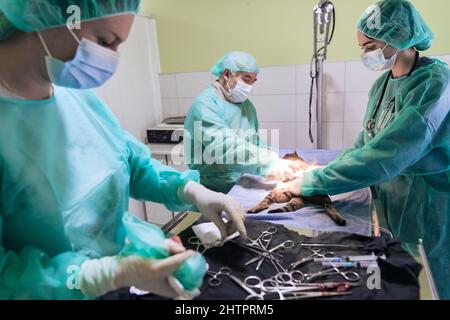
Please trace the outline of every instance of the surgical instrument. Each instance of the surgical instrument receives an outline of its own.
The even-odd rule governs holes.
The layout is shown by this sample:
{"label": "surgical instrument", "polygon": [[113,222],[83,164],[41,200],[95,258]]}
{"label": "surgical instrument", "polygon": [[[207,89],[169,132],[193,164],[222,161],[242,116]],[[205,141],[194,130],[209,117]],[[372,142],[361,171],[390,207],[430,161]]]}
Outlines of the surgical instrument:
{"label": "surgical instrument", "polygon": [[[271,278],[263,280],[257,276],[250,276],[245,279],[244,284],[252,289],[255,289],[262,292],[266,292],[264,296],[276,293],[280,300],[291,300],[295,297],[315,297],[326,296],[330,293],[342,293],[346,292],[352,288],[360,285],[360,283],[343,282],[311,283],[283,282],[280,284],[273,278],[279,278],[292,279],[293,276],[285,273],[283,277],[279,274]],[[302,272],[296,271],[294,272],[302,274],[300,273]],[[334,290],[336,291],[329,291]]]}
{"label": "surgical instrument", "polygon": [[300,241],[299,246],[304,247],[311,247],[309,248],[316,247],[321,247],[338,249],[357,250],[368,250],[366,246],[362,245],[351,245],[339,244],[315,243],[307,243],[301,242]]}
{"label": "surgical instrument", "polygon": [[271,236],[277,233],[277,228],[274,226],[270,226],[265,230],[255,239],[248,238],[248,241],[250,245],[259,247],[263,244],[261,244],[261,240],[264,240],[264,238]]}
{"label": "surgical instrument", "polygon": [[[314,286],[310,284],[306,285],[302,284],[304,277],[303,273],[299,271],[295,270],[296,271],[288,272],[286,271],[277,273],[276,275],[271,278],[264,280],[263,281],[259,280],[260,286],[261,284],[263,290],[267,288],[271,283],[274,287],[279,288],[285,287],[300,286],[300,285],[304,287],[309,286],[309,287]],[[248,277],[247,284],[253,281],[256,285],[258,277],[254,276],[253,278]]]}
{"label": "surgical instrument", "polygon": [[231,241],[229,242],[232,243],[242,248],[257,254],[263,256],[275,256],[282,257],[282,255],[278,253],[274,252],[271,252],[262,248],[245,244],[237,242]]}
{"label": "surgical instrument", "polygon": [[339,275],[343,277],[346,281],[352,282],[356,282],[360,280],[360,276],[357,272],[351,271],[342,271],[337,267],[332,267],[332,268],[308,274],[309,273],[304,273],[305,281],[310,281],[316,279],[316,278],[331,275]]}
{"label": "surgical instrument", "polygon": [[[271,253],[272,253],[278,250],[283,249],[289,249],[293,247],[294,246],[294,242],[291,240],[286,240],[268,251]],[[260,258],[258,257],[256,257],[252,259],[245,263],[245,265],[248,265],[258,261]]]}
{"label": "surgical instrument", "polygon": [[252,289],[248,286],[242,281],[240,279],[233,275],[229,275],[229,278],[232,280],[244,290],[249,294],[245,299],[246,300],[264,300],[265,293],[264,295],[262,292],[258,294]]}
{"label": "surgical instrument", "polygon": [[209,279],[208,284],[212,287],[217,287],[221,285],[222,284],[222,280],[219,277],[223,275],[224,276],[230,276],[232,271],[230,268],[226,267],[221,267],[217,272],[209,271],[207,273],[211,278]]}
{"label": "surgical instrument", "polygon": [[[262,245],[264,249],[266,249],[267,250],[270,245],[272,241],[273,237],[270,237],[270,238],[266,243]],[[262,257],[259,261],[257,265],[256,269],[258,272],[260,268],[265,259],[265,257]]]}
{"label": "surgical instrument", "polygon": [[288,269],[292,270],[297,268],[301,265],[306,263],[310,261],[316,261],[316,257],[323,259],[334,259],[335,257],[335,253],[330,251],[331,252],[326,252],[322,253],[322,249],[318,249],[306,248],[312,252],[312,254],[296,262],[290,264],[288,268]]}
{"label": "surgical instrument", "polygon": [[348,286],[353,287],[361,285],[355,282],[334,282],[312,283],[306,283],[302,282],[305,276],[299,271],[296,270],[292,272],[283,272],[279,273],[272,277],[264,280],[257,276],[249,276],[245,278],[244,282],[247,286],[267,292],[270,292],[274,290],[281,290],[290,291],[299,289],[300,291],[304,291],[306,287],[306,289],[326,289],[335,288],[341,286]]}
{"label": "surgical instrument", "polygon": [[201,240],[194,236],[188,239],[188,243],[192,245],[196,245],[196,251],[199,251],[200,246],[201,246],[205,249],[201,252],[202,254],[204,253],[208,250],[212,248],[219,247],[223,246],[224,242],[222,241],[217,241],[209,244],[205,244],[200,241]]}
{"label": "surgical instrument", "polygon": [[290,297],[283,297],[279,300],[294,300],[305,299],[321,297],[342,296],[346,295],[350,295],[353,293],[349,292],[333,292],[321,291],[319,292],[305,292],[297,293]]}
{"label": "surgical instrument", "polygon": [[352,256],[348,256],[336,257],[338,256],[332,257],[326,257],[314,258],[314,262],[351,262],[370,261],[377,261],[379,257],[381,259],[386,259],[386,255],[377,256],[373,254],[371,255]]}
{"label": "surgical instrument", "polygon": [[277,272],[286,271],[284,267],[281,265],[280,260],[276,258],[271,255],[263,254],[258,252],[254,252],[257,253],[260,257],[253,258],[245,263],[245,265],[248,265],[252,263],[257,261],[261,261],[263,259],[268,258],[272,264],[274,268]]}

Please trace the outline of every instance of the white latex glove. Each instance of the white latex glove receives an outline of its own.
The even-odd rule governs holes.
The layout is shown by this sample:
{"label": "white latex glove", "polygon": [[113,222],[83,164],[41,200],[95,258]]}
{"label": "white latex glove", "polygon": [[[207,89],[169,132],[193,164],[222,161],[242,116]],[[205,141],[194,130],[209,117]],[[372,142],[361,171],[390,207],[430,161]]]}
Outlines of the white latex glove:
{"label": "white latex glove", "polygon": [[279,189],[286,190],[295,196],[301,196],[301,189],[303,182],[305,174],[306,174],[315,170],[319,170],[325,168],[322,166],[311,166],[306,169],[298,172],[297,172],[296,176],[293,180],[281,183],[277,185],[276,189],[281,190]]}
{"label": "white latex glove", "polygon": [[302,176],[291,181],[278,184],[278,186],[274,189],[278,190],[282,190],[287,191],[293,195],[294,196],[300,196],[301,194],[301,187],[303,180]]}
{"label": "white latex glove", "polygon": [[[190,181],[179,188],[179,197],[183,202],[192,204],[197,207],[200,212],[201,213],[218,227],[221,233],[222,239],[226,238],[237,230],[243,239],[247,239],[247,233],[244,223],[245,219],[245,211],[237,201],[231,197],[222,193],[214,192],[195,182]],[[222,212],[226,212],[230,220],[229,223],[225,223],[222,219]]]}
{"label": "white latex glove", "polygon": [[168,249],[173,255],[165,259],[157,260],[144,258],[134,255],[126,257],[122,257],[116,256],[90,260],[83,263],[80,273],[80,289],[88,297],[95,298],[115,290],[125,287],[134,287],[168,298],[175,298],[179,296],[169,283],[168,279],[182,264],[187,259],[194,255],[194,251],[187,251],[183,246],[168,239]]}
{"label": "white latex glove", "polygon": [[196,237],[200,240],[202,244],[215,246],[219,243],[222,244],[226,242],[235,238],[239,237],[239,233],[237,231],[223,240],[221,233],[217,226],[212,222],[206,222],[208,223],[203,223],[195,225],[192,228]]}
{"label": "white latex glove", "polygon": [[308,173],[315,170],[320,170],[326,167],[322,166],[311,166],[306,169],[298,172],[297,173],[296,178],[290,181],[279,183],[275,189],[280,190],[285,190],[289,191],[292,195],[297,197],[301,196],[301,192],[304,176]]}
{"label": "white latex glove", "polygon": [[267,176],[267,178],[276,180],[284,182],[287,181],[293,180],[296,176],[296,174],[300,169],[299,165],[293,161],[281,159],[278,159],[275,165],[273,170]]}

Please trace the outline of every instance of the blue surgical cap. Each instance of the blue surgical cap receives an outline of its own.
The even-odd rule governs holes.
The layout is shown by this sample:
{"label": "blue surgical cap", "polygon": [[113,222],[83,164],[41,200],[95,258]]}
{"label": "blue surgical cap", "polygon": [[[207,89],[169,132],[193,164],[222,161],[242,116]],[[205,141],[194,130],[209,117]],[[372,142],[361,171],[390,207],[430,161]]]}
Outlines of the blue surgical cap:
{"label": "blue surgical cap", "polygon": [[434,37],[433,33],[415,7],[410,1],[404,0],[383,0],[369,7],[363,14],[358,22],[358,29],[368,37],[380,40],[393,47],[400,50],[408,49],[413,47],[420,51],[426,50],[430,48]]}
{"label": "blue surgical cap", "polygon": [[247,53],[235,51],[228,53],[218,60],[211,70],[211,72],[214,76],[219,77],[224,71],[226,68],[232,72],[253,72],[258,74],[260,70],[255,58],[251,55]]}
{"label": "blue surgical cap", "polygon": [[26,32],[34,32],[66,25],[68,20],[73,13],[68,9],[76,6],[80,9],[81,21],[93,20],[105,17],[126,13],[138,13],[141,0],[41,0],[0,0],[0,40],[6,39],[16,30],[20,30]]}

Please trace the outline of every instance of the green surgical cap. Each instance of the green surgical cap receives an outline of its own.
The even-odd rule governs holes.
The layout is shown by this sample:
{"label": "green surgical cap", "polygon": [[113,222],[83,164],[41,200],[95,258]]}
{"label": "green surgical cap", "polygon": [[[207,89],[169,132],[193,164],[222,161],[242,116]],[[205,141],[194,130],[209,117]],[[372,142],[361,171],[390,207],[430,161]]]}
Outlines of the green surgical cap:
{"label": "green surgical cap", "polygon": [[358,29],[368,37],[383,41],[389,45],[398,49],[403,50],[415,47],[417,50],[422,51],[430,49],[434,35],[420,14],[411,2],[406,0],[385,0],[369,7],[363,14],[358,22]]}
{"label": "green surgical cap", "polygon": [[6,39],[16,30],[20,30],[26,32],[34,32],[66,25],[69,19],[74,15],[73,6],[78,6],[80,10],[80,15],[81,21],[94,20],[110,16],[126,13],[138,13],[141,0],[0,0],[0,40]]}
{"label": "green surgical cap", "polygon": [[219,77],[224,71],[226,68],[232,72],[250,72],[259,73],[259,67],[257,63],[255,58],[251,55],[247,53],[243,52],[239,52],[235,51],[237,52],[232,52],[228,53],[224,56],[215,64],[211,70],[211,72],[214,76]]}

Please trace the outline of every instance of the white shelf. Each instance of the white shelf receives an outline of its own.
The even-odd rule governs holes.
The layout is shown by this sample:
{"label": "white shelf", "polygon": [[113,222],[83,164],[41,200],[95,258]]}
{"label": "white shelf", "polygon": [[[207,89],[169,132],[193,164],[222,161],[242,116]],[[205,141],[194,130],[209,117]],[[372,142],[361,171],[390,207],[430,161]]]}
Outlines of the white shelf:
{"label": "white shelf", "polygon": [[147,144],[150,149],[152,153],[152,155],[169,156],[173,154],[174,149],[176,149],[176,154],[179,156],[183,156],[184,153],[183,148],[183,143],[178,143],[180,144]]}

